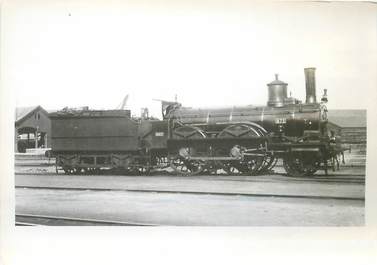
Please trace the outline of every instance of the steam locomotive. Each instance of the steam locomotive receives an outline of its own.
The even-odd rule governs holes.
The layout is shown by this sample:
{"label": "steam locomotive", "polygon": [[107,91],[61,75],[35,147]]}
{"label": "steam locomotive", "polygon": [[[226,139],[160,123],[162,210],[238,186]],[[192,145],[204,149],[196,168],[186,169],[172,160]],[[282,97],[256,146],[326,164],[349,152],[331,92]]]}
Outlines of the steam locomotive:
{"label": "steam locomotive", "polygon": [[306,92],[306,99],[305,103],[287,95],[287,84],[279,80],[277,74],[274,81],[268,84],[268,101],[266,106],[254,106],[202,109],[184,107],[178,102],[162,101],[162,121],[146,117],[132,118],[129,110],[94,110],[84,109],[78,110],[66,109],[50,114],[52,125],[52,151],[56,158],[57,170],[61,169],[68,174],[98,171],[105,168],[144,173],[157,168],[170,168],[179,174],[190,175],[202,173],[219,173],[255,175],[263,174],[272,170],[279,159],[282,159],[284,168],[288,175],[299,177],[312,175],[321,168],[327,173],[329,166],[334,166],[337,156],[343,151],[338,137],[327,130],[327,97],[325,89],[320,104],[316,101],[315,68],[305,68]]}

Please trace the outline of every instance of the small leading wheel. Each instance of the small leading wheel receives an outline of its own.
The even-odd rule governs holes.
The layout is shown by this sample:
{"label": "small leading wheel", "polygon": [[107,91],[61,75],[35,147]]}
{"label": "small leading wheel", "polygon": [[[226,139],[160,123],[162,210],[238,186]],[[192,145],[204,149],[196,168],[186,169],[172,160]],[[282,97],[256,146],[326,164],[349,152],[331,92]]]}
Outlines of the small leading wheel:
{"label": "small leading wheel", "polygon": [[285,157],[283,161],[283,165],[288,175],[295,177],[311,176],[312,175],[317,171],[320,165],[320,163],[316,157],[312,155],[308,154],[304,154],[298,153],[296,154],[289,154]]}

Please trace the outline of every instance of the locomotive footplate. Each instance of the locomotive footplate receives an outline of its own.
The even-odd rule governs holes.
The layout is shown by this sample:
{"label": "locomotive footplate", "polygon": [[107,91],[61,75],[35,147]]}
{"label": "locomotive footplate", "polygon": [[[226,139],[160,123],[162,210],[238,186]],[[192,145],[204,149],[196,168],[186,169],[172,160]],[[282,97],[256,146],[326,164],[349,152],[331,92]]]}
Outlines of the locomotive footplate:
{"label": "locomotive footplate", "polygon": [[188,157],[187,160],[194,160],[211,161],[225,161],[240,160],[243,158],[241,157],[198,157],[194,156],[192,157]]}
{"label": "locomotive footplate", "polygon": [[258,137],[238,138],[229,137],[225,138],[208,138],[186,139],[167,139],[167,146],[169,151],[177,150],[182,147],[195,146],[202,148],[209,147],[220,147],[229,146],[240,145],[248,147],[257,147],[262,144],[264,145],[268,138],[264,137]]}
{"label": "locomotive footplate", "polygon": [[327,148],[326,144],[321,143],[317,142],[313,143],[308,142],[304,143],[293,143],[289,142],[287,143],[269,143],[268,147],[269,151],[273,152],[274,153],[281,153],[302,152],[308,152],[317,153],[324,152]]}

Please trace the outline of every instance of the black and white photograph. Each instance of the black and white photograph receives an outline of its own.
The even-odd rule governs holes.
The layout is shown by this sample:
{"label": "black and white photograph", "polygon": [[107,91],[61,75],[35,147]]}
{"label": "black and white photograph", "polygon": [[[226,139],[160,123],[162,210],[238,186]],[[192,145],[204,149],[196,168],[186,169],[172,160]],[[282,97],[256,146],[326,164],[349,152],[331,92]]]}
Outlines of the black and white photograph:
{"label": "black and white photograph", "polygon": [[[122,235],[142,230],[144,237],[156,229],[174,229],[174,236],[198,229],[222,229],[250,229],[259,233],[265,229],[321,229],[345,229],[345,234],[360,228],[358,236],[368,237],[367,228],[374,220],[368,209],[375,207],[367,192],[376,191],[371,154],[376,147],[371,130],[375,130],[377,74],[377,4],[372,2],[284,1],[273,2],[233,1],[155,1],[19,1],[7,1],[2,7],[1,63],[2,75],[2,142],[8,147],[2,151],[4,184],[8,190],[2,197],[2,207],[10,215],[6,222],[21,240],[23,233],[31,235],[77,231],[111,231],[108,236],[120,230]],[[368,245],[365,257],[374,257],[367,251],[374,248]],[[20,256],[15,264],[23,264]]]}

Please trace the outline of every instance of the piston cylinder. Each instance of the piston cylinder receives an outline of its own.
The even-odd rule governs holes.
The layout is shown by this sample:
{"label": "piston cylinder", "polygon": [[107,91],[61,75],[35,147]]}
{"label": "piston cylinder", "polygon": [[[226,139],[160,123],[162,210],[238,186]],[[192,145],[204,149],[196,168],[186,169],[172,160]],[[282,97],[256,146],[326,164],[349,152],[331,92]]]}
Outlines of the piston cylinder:
{"label": "piston cylinder", "polygon": [[304,70],[305,74],[306,92],[306,103],[316,103],[316,91],[315,76],[315,72],[316,68],[305,68]]}
{"label": "piston cylinder", "polygon": [[280,107],[284,106],[284,101],[287,97],[287,86],[288,84],[278,80],[278,74],[275,74],[275,80],[267,85],[268,87],[268,100],[267,105],[269,106],[276,107]]}

